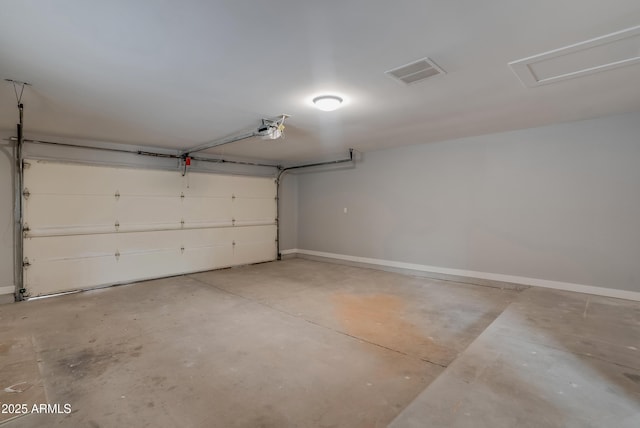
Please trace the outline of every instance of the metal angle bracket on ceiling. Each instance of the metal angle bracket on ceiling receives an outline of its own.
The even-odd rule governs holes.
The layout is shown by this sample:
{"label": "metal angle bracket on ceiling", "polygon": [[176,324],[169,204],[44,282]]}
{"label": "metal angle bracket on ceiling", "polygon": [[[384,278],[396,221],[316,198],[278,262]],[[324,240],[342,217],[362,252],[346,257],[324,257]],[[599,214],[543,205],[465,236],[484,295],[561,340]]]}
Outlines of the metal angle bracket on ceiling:
{"label": "metal angle bracket on ceiling", "polygon": [[275,139],[279,138],[283,135],[284,127],[284,121],[291,116],[287,114],[283,114],[272,118],[266,119],[262,119],[261,125],[257,129],[233,135],[220,139],[201,144],[184,150],[180,152],[180,156],[185,157],[192,153],[198,152],[223,145],[250,138],[260,136],[266,139]]}
{"label": "metal angle bracket on ceiling", "polygon": [[[7,79],[3,79],[13,85],[18,105],[22,104],[21,103],[22,97],[24,91],[24,87],[27,86],[32,86],[30,83],[13,79],[5,78]],[[18,93],[17,88],[21,86],[21,90],[19,94]]]}

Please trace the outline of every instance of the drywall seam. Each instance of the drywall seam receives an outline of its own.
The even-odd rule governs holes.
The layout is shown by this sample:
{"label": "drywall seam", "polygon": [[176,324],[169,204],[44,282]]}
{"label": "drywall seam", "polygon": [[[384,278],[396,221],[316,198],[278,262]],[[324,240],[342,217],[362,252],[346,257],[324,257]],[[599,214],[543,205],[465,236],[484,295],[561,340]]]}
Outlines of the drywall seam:
{"label": "drywall seam", "polygon": [[636,301],[640,301],[640,292],[612,289],[587,285],[509,275],[441,267],[395,261],[354,256],[324,252],[301,249],[290,249],[282,252],[282,254],[297,254],[306,255],[365,264],[374,267],[378,266],[422,272],[427,272],[471,278],[540,287],[617,298]]}

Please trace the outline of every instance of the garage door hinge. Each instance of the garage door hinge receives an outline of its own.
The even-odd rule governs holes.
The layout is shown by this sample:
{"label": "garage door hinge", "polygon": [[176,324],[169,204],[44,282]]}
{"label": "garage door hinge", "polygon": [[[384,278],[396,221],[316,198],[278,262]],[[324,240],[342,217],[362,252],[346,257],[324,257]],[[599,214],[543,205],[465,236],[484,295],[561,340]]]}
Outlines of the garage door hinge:
{"label": "garage door hinge", "polygon": [[29,267],[32,264],[29,261],[29,260],[26,256],[23,261],[23,264],[22,264],[25,269]]}
{"label": "garage door hinge", "polygon": [[184,219],[181,219],[181,228],[184,228],[185,223]]}
{"label": "garage door hinge", "polygon": [[115,257],[117,261],[119,261],[120,255],[119,250],[116,250]]}
{"label": "garage door hinge", "polygon": [[23,169],[27,169],[32,165],[29,162],[23,161]]}
{"label": "garage door hinge", "polygon": [[120,196],[121,196],[118,190],[116,191],[114,197],[115,195],[116,200],[119,200]]}
{"label": "garage door hinge", "polygon": [[180,199],[184,199],[185,197],[184,193],[182,192],[180,197],[182,198]]}
{"label": "garage door hinge", "polygon": [[235,226],[235,223],[236,221],[233,217],[232,222],[232,226]]}
{"label": "garage door hinge", "polygon": [[30,231],[29,225],[26,223],[25,222],[22,229],[24,233],[25,231],[25,233]]}
{"label": "garage door hinge", "polygon": [[120,224],[118,220],[116,220],[115,225],[114,225],[117,232],[119,230]]}
{"label": "garage door hinge", "polygon": [[232,194],[232,200],[235,200],[236,198],[235,194]]}
{"label": "garage door hinge", "polygon": [[29,198],[30,194],[29,189],[25,187],[22,193],[24,198],[27,199]]}
{"label": "garage door hinge", "polygon": [[181,248],[181,253],[184,254],[185,248],[183,245]]}
{"label": "garage door hinge", "polygon": [[236,244],[236,242],[234,241],[232,241],[232,245],[235,246]]}

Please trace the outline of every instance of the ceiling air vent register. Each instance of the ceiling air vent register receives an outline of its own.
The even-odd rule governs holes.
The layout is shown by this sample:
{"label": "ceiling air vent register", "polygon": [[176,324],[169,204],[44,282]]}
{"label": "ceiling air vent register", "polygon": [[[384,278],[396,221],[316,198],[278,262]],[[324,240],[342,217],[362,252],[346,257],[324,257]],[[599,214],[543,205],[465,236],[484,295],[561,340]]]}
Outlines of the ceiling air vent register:
{"label": "ceiling air vent register", "polygon": [[408,85],[417,83],[437,75],[446,74],[444,70],[439,67],[434,61],[429,58],[424,58],[402,66],[385,72],[389,76],[402,82]]}

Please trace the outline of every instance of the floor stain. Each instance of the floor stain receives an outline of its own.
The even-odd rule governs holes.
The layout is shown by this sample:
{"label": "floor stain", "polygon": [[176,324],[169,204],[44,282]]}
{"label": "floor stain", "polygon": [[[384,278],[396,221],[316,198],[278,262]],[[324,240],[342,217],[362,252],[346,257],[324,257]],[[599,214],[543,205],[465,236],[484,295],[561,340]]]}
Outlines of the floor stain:
{"label": "floor stain", "polygon": [[640,375],[629,373],[624,373],[624,376],[636,383],[640,383]]}
{"label": "floor stain", "polygon": [[135,357],[139,357],[141,354],[140,350],[144,347],[142,345],[138,345],[140,346],[135,347],[131,353],[130,351],[130,356]]}
{"label": "floor stain", "polygon": [[430,361],[440,365],[449,361],[452,350],[438,344],[428,334],[424,328],[420,328],[403,317],[407,312],[407,302],[396,295],[382,294],[363,295],[358,294],[336,293],[332,298],[338,320],[347,333],[370,342]]}
{"label": "floor stain", "polygon": [[10,347],[11,349],[12,343],[10,342],[2,342],[4,343],[0,343],[0,355],[4,355],[8,354]]}
{"label": "floor stain", "polygon": [[155,375],[157,376],[153,376],[149,379],[153,382],[154,386],[159,386],[163,384],[167,379],[167,377],[165,376]]}
{"label": "floor stain", "polygon": [[120,361],[118,357],[121,352],[97,352],[89,347],[64,358],[58,360],[58,366],[74,378],[82,378],[86,376],[91,377],[97,377],[104,373],[110,366]]}

